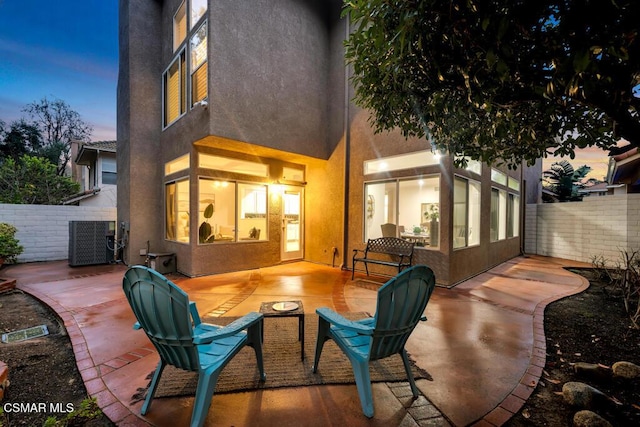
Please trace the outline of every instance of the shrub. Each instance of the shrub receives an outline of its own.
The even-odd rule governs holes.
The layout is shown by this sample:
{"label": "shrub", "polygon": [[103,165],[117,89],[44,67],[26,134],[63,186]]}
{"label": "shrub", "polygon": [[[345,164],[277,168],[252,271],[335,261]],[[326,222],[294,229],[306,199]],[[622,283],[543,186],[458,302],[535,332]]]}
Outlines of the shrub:
{"label": "shrub", "polygon": [[20,245],[18,240],[14,237],[17,231],[16,227],[7,223],[0,223],[0,258],[4,259],[5,262],[15,262],[17,256],[23,252],[24,248]]}

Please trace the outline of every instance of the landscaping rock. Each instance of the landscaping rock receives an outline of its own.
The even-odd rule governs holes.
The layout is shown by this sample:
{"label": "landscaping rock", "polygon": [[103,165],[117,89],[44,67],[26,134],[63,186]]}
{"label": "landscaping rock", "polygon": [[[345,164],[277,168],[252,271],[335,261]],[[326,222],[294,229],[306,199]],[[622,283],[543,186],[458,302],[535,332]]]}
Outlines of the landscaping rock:
{"label": "landscaping rock", "polygon": [[573,418],[573,427],[612,427],[612,424],[605,419],[599,415],[591,411],[587,410],[583,410],[576,413]]}
{"label": "landscaping rock", "polygon": [[572,406],[585,409],[597,406],[600,402],[604,402],[606,398],[604,394],[595,388],[587,384],[579,382],[568,382],[563,385],[562,391],[565,401]]}
{"label": "landscaping rock", "polygon": [[582,362],[578,362],[574,364],[574,372],[581,377],[584,378],[602,381],[610,378],[611,374],[611,370],[606,368],[601,365],[589,363]]}
{"label": "landscaping rock", "polygon": [[640,366],[633,363],[624,361],[620,361],[613,364],[612,369],[614,376],[625,379],[634,379],[640,377]]}

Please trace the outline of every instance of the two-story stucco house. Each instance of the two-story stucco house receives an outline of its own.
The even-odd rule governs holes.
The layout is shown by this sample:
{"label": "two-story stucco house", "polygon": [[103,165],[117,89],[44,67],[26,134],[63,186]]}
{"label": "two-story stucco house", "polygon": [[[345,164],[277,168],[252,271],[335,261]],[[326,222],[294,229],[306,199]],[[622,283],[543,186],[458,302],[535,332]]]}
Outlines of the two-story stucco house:
{"label": "two-story stucco house", "polygon": [[87,206],[115,207],[117,203],[117,168],[116,153],[117,145],[116,141],[98,141],[92,142],[72,141],[71,153],[72,169],[72,179],[80,184],[80,193],[67,198],[63,203],[69,205],[73,204]]}
{"label": "two-story stucco house", "polygon": [[[120,237],[126,242],[125,263],[144,263],[144,251],[176,253],[178,271],[193,276],[256,268],[299,259],[331,265],[350,267],[352,249],[363,247],[367,239],[383,236],[383,224],[393,224],[393,235],[418,241],[413,261],[431,265],[441,285],[452,285],[521,253],[524,203],[538,201],[540,166],[513,171],[472,162],[466,170],[454,168],[451,156],[432,154],[429,140],[406,140],[398,133],[375,134],[368,121],[369,114],[351,103],[354,94],[344,56],[343,42],[349,31],[348,21],[341,17],[341,0],[222,1],[209,0],[120,0],[120,68],[118,86],[118,216]],[[393,268],[371,268],[376,272],[394,274]]]}

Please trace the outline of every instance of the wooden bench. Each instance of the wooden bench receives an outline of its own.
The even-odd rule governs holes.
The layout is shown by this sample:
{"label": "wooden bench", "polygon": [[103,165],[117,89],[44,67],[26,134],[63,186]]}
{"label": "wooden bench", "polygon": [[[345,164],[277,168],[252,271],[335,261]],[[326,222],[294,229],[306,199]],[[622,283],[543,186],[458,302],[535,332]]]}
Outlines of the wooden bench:
{"label": "wooden bench", "polygon": [[[369,276],[368,263],[397,267],[399,273],[403,268],[411,266],[415,243],[402,239],[394,237],[380,237],[382,238],[369,239],[364,251],[356,249],[353,250],[352,279],[354,278],[356,262],[364,262],[366,272]],[[387,255],[384,259],[382,256],[378,257],[374,254]]]}

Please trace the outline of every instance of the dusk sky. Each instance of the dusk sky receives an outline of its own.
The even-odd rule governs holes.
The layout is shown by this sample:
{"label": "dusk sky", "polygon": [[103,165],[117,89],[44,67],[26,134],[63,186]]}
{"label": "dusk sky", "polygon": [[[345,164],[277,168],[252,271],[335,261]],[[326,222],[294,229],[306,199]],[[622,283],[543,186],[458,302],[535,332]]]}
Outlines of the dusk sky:
{"label": "dusk sky", "polygon": [[44,97],[63,100],[79,113],[82,119],[93,127],[92,141],[116,140],[116,89],[118,69],[118,0],[0,0],[0,94],[0,120],[8,124],[21,117],[28,117],[22,111],[27,104],[40,101]]}
{"label": "dusk sky", "polygon": [[[0,105],[0,119],[8,124],[25,115],[22,111],[27,104],[38,101],[45,97],[51,99],[58,98],[68,103],[72,109],[78,112],[83,120],[93,127],[92,141],[116,140],[116,91],[118,68],[118,0],[0,0]],[[601,180],[606,173],[607,153],[598,149],[583,150],[574,160],[568,159],[575,168],[587,163],[594,171],[588,176]],[[543,170],[559,159],[544,159]]]}

